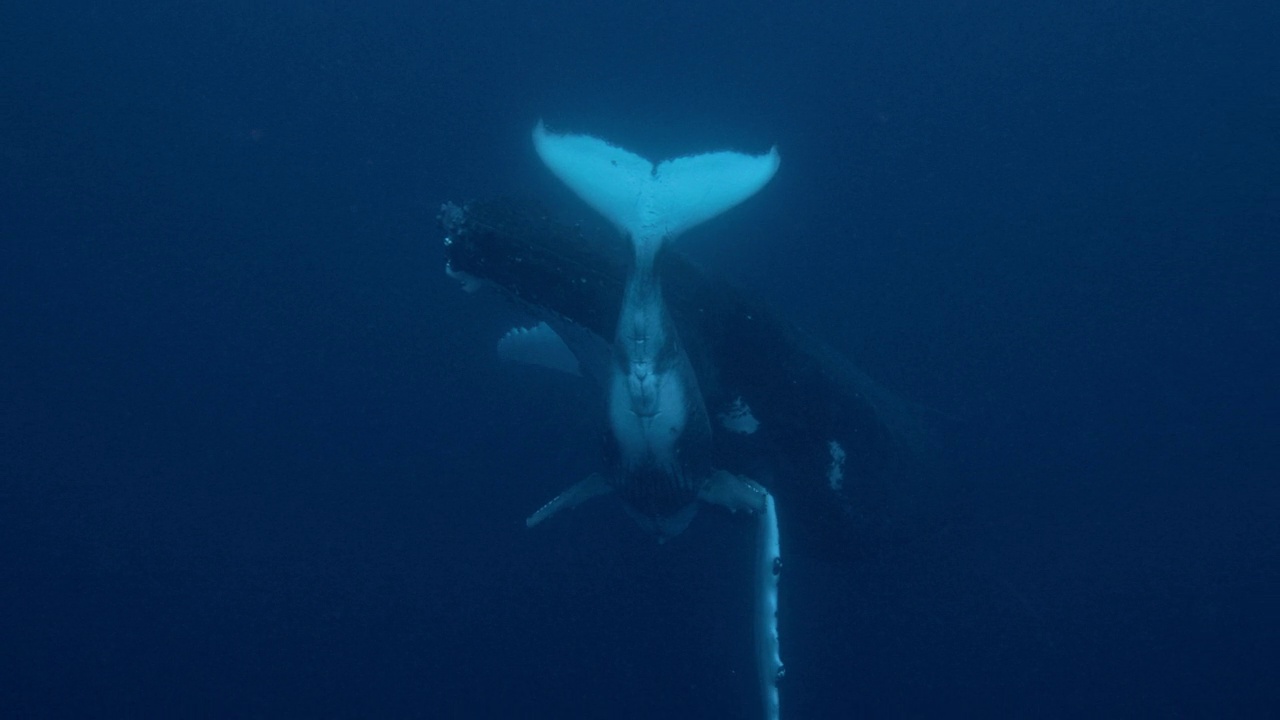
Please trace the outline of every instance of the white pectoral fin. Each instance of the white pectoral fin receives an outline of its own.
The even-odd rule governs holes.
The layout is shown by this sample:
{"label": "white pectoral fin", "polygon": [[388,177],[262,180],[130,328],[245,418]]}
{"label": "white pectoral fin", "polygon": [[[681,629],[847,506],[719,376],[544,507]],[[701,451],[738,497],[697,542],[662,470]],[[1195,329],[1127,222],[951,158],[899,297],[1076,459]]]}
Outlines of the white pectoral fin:
{"label": "white pectoral fin", "polygon": [[563,509],[570,509],[592,498],[611,492],[612,488],[604,477],[596,472],[561,493],[530,516],[526,521],[526,526],[531,528],[539,524],[547,518]]}
{"label": "white pectoral fin", "polygon": [[723,507],[733,512],[744,510],[754,513],[762,512],[765,507],[765,498],[769,496],[767,490],[757,482],[722,470],[715,470],[699,493],[699,498],[705,502]]}
{"label": "white pectoral fin", "polygon": [[757,670],[762,696],[764,716],[770,720],[779,719],[779,702],[778,683],[785,673],[780,654],[777,624],[778,592],[781,567],[780,539],[774,499],[763,486],[751,480],[722,471],[715,471],[700,493],[701,500],[736,511],[745,509],[755,514],[758,519],[757,535],[754,632]]}
{"label": "white pectoral fin", "polygon": [[552,172],[594,209],[613,222],[639,244],[660,243],[722,213],[750,197],[766,185],[777,170],[780,161],[776,147],[764,154],[755,156],[726,151],[709,153],[666,160],[656,167],[646,159],[601,139],[584,135],[551,133],[540,121],[532,133],[537,154]]}
{"label": "white pectoral fin", "polygon": [[758,676],[761,687],[764,716],[770,720],[778,720],[780,714],[778,684],[786,672],[780,656],[777,621],[779,580],[782,566],[778,525],[773,495],[765,494],[764,510],[758,514],[755,625],[755,642]]}
{"label": "white pectoral fin", "polygon": [[576,375],[582,374],[578,359],[561,337],[545,322],[541,322],[536,325],[526,328],[517,327],[510,330],[499,341],[497,347],[499,357],[504,360],[523,363]]}

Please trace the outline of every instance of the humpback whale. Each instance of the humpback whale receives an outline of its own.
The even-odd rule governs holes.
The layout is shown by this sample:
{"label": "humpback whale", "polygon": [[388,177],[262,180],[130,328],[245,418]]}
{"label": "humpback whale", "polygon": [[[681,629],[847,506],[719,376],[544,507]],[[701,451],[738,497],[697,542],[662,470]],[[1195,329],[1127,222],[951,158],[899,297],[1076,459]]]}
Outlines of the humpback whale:
{"label": "humpback whale", "polygon": [[533,131],[533,147],[548,169],[588,204],[607,219],[629,240],[633,253],[615,329],[606,381],[609,468],[578,482],[528,518],[531,528],[560,510],[609,492],[617,493],[636,522],[662,540],[680,533],[690,522],[700,501],[758,515],[756,646],[765,717],[779,717],[777,683],[783,672],[776,635],[777,587],[781,561],[774,500],[762,484],[711,466],[711,425],[698,380],[667,308],[655,259],[664,247],[685,231],[732,208],[765,187],[780,166],[776,147],[757,157],[733,152],[715,152],[667,160],[657,164],[593,136],[551,133],[540,121]]}
{"label": "humpback whale", "polygon": [[[633,254],[616,326],[606,392],[612,470],[570,489],[557,508],[573,503],[578,494],[593,496],[604,490],[601,483],[619,494],[639,523],[663,540],[680,533],[691,519],[699,499],[723,502],[726,495],[744,494],[746,505],[760,506],[764,488],[744,481],[736,483],[713,473],[710,466],[710,423],[696,376],[664,301],[661,278],[654,267],[657,254],[684,231],[731,208],[757,192],[771,179],[780,164],[776,148],[758,157],[723,151],[668,160],[655,166],[643,158],[591,136],[551,134],[540,122],[533,132],[534,147],[547,168],[604,217],[608,218],[631,243]],[[547,516],[540,512],[530,519],[533,525]]]}
{"label": "humpback whale", "polygon": [[639,524],[662,542],[681,532],[704,503],[747,512],[756,518],[755,655],[764,718],[779,718],[778,681],[783,673],[777,634],[778,583],[781,564],[778,512],[784,508],[789,547],[830,558],[830,549],[857,547],[871,534],[899,453],[899,403],[839,355],[778,317],[772,309],[700,270],[672,248],[680,234],[746,200],[767,185],[780,165],[776,148],[758,156],[719,151],[654,163],[593,136],[554,133],[538,122],[531,139],[546,168],[619,231],[611,236],[594,237],[551,221],[545,211],[505,200],[443,205],[439,220],[445,231],[446,272],[469,292],[493,287],[538,319],[536,325],[509,331],[498,343],[498,357],[584,376],[601,388],[607,428],[603,466],[538,509],[525,521],[529,528],[598,496],[613,495]]}

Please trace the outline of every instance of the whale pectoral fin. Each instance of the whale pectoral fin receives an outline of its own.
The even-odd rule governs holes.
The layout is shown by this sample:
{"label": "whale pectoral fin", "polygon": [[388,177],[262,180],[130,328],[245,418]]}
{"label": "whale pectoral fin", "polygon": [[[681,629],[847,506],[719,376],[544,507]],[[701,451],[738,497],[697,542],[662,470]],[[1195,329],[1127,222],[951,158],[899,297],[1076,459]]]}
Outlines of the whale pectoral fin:
{"label": "whale pectoral fin", "polygon": [[612,488],[604,476],[594,473],[561,493],[530,516],[526,521],[526,526],[531,528],[563,509],[570,509],[592,498],[611,492]]}
{"label": "whale pectoral fin", "polygon": [[498,342],[497,349],[499,357],[506,361],[532,365],[577,376],[582,374],[579,361],[571,349],[556,331],[547,322],[540,322],[533,326],[512,328]]}
{"label": "whale pectoral fin", "polygon": [[779,701],[778,684],[785,672],[780,655],[777,622],[779,577],[782,565],[777,516],[773,496],[758,482],[723,471],[716,471],[708,480],[699,495],[703,501],[725,507],[734,512],[745,509],[753,513],[758,519],[757,536],[754,632],[757,670],[764,716],[769,720],[776,720],[779,716]]}
{"label": "whale pectoral fin", "polygon": [[757,670],[764,716],[769,720],[779,720],[779,699],[778,684],[785,674],[785,669],[780,653],[777,618],[779,582],[782,564],[777,516],[773,496],[765,492],[763,506],[758,515],[756,566],[756,596],[754,629]]}
{"label": "whale pectoral fin", "polygon": [[721,506],[733,512],[741,510],[757,513],[765,510],[765,499],[768,495],[767,490],[757,482],[722,470],[716,470],[710,477],[699,493],[699,499],[710,504]]}

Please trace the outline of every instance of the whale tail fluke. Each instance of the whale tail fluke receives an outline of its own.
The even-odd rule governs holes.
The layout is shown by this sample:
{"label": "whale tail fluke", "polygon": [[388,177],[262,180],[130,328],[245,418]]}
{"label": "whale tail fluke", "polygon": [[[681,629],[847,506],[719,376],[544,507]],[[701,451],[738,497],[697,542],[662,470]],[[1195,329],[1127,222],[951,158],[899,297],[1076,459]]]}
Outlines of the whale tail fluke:
{"label": "whale tail fluke", "polygon": [[655,251],[664,240],[675,237],[739,204],[763,188],[775,174],[780,162],[776,146],[764,154],[755,156],[725,151],[682,157],[664,161],[656,166],[644,158],[597,138],[585,135],[552,133],[539,121],[532,134],[537,154],[552,172],[594,209],[611,221],[633,240],[638,252],[648,249]]}

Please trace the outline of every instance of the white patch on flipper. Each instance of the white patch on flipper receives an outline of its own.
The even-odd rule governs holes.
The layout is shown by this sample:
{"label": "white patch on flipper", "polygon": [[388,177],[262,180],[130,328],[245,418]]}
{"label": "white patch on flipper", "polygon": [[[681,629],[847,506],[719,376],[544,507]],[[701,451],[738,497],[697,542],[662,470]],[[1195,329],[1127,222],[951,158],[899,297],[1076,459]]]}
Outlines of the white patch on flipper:
{"label": "white patch on flipper", "polygon": [[526,328],[517,327],[510,330],[499,340],[497,348],[499,357],[503,360],[528,364],[580,376],[581,370],[577,359],[569,348],[554,330],[545,322],[541,322],[536,325]]}
{"label": "white patch on flipper", "polygon": [[750,408],[739,396],[731,406],[717,416],[723,427],[738,434],[754,434],[759,427],[759,423],[752,413]]}
{"label": "white patch on flipper", "polygon": [[842,490],[844,477],[843,469],[846,458],[846,453],[840,444],[836,440],[831,440],[828,445],[831,458],[831,462],[828,469],[827,478],[831,490],[838,491]]}

